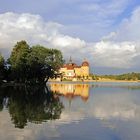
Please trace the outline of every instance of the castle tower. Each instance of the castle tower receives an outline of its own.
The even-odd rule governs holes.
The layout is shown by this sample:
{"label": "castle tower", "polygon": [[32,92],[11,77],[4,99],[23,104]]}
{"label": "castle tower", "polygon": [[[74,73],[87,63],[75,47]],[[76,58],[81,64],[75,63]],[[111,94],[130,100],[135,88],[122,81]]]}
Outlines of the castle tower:
{"label": "castle tower", "polygon": [[86,76],[84,77],[89,76],[89,64],[87,60],[85,58],[84,61],[83,60],[81,68],[82,72],[81,71],[82,76]]}
{"label": "castle tower", "polygon": [[72,63],[72,59],[70,55],[69,63],[71,64]]}

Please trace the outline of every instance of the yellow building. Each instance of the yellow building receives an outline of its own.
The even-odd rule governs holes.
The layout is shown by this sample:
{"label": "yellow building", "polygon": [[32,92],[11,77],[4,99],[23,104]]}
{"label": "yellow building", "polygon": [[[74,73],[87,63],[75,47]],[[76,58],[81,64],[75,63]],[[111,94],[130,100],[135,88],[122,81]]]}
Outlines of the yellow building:
{"label": "yellow building", "polygon": [[84,60],[80,66],[76,65],[78,64],[73,63],[71,59],[70,59],[69,63],[65,64],[64,64],[62,68],[60,68],[59,72],[62,74],[63,78],[69,79],[81,77],[82,79],[82,77],[85,78],[89,77],[89,65],[88,61]]}

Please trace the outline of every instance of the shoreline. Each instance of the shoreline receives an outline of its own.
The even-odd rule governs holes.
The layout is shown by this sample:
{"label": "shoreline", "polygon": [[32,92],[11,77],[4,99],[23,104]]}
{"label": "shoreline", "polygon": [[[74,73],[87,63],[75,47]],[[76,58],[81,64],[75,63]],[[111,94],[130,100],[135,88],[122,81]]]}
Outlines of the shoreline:
{"label": "shoreline", "polygon": [[112,83],[110,82],[115,83],[140,83],[140,80],[133,81],[125,80],[111,80],[106,79],[102,80],[87,80],[81,81],[83,80],[71,81],[60,81],[54,80],[50,80],[47,82],[51,82],[64,83],[70,83],[68,82],[74,83],[79,82],[81,83],[90,82],[88,83],[93,82],[97,82],[98,83],[99,82],[110,83],[108,82]]}

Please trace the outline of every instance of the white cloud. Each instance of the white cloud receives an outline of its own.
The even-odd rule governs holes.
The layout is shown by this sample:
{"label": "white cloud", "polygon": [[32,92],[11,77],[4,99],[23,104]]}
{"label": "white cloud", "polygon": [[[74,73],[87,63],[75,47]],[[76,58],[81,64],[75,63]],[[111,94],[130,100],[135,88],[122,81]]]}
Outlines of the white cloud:
{"label": "white cloud", "polygon": [[7,56],[10,52],[14,44],[18,41],[23,40],[27,40],[28,42],[32,44],[47,43],[48,37],[53,35],[57,34],[59,28],[61,28],[61,25],[57,23],[52,22],[48,22],[46,23],[39,15],[23,14],[18,14],[10,12],[11,13],[8,13],[0,14],[0,50],[5,52],[8,54],[6,54]]}
{"label": "white cloud", "polygon": [[[138,60],[139,58],[140,60],[140,39],[139,41],[140,35],[140,27],[139,29],[140,21],[140,7],[137,7],[132,13],[130,17],[131,18],[125,19],[123,20],[118,29],[114,32],[112,32],[108,35],[104,37],[103,38],[104,41],[102,41],[96,44],[95,47],[96,48],[95,55],[96,56],[95,59],[101,59],[101,65],[103,65],[103,63],[106,67],[107,63],[109,66],[122,67],[131,67],[135,65],[135,66],[140,67]],[[97,62],[99,65],[98,61]]]}
{"label": "white cloud", "polygon": [[[91,12],[89,13],[93,12],[92,13],[97,15],[92,18],[94,18],[100,20],[106,19],[110,19],[111,20],[111,18],[114,18],[121,14],[125,9],[129,3],[131,1],[129,0],[119,0],[121,1],[112,0],[104,2],[103,2],[99,0],[99,1],[94,2],[92,3],[88,3],[90,4],[85,3],[80,6],[81,10],[83,10],[85,12]],[[115,19],[112,19],[113,20]]]}
{"label": "white cloud", "polygon": [[5,52],[10,52],[14,44],[18,41],[22,40],[26,40],[31,44],[41,44],[45,45],[48,44],[53,47],[57,47],[58,49],[62,49],[62,51],[67,53],[66,50],[67,49],[69,50],[82,47],[85,46],[86,43],[78,38],[75,38],[59,33],[59,29],[63,27],[63,25],[57,23],[51,22],[46,22],[38,15],[24,14],[6,13],[0,15],[0,41],[0,49],[1,51],[5,50]]}
{"label": "white cloud", "polygon": [[130,42],[123,42],[119,43],[107,41],[102,41],[95,44],[95,45],[93,54],[95,62],[98,65],[105,66],[109,67],[126,68],[130,67],[134,65],[133,60],[138,54],[137,53],[136,47],[135,44],[134,44]]}
{"label": "white cloud", "polygon": [[58,49],[62,50],[63,53],[66,59],[69,59],[70,56],[72,56],[72,58],[75,58],[73,59],[78,61],[79,58],[81,62],[86,55],[87,50],[86,49],[86,42],[83,40],[78,39],[80,38],[75,38],[68,36],[60,34],[58,34],[58,35],[50,37],[49,41],[52,46],[56,48],[60,48]]}
{"label": "white cloud", "polygon": [[78,38],[73,38],[69,36],[66,36],[62,35],[64,36],[60,35],[62,36],[51,37],[51,39],[49,40],[52,44],[52,45],[60,47],[69,47],[76,46],[74,47],[78,48],[82,47],[86,45],[85,41],[81,40]]}
{"label": "white cloud", "polygon": [[[117,31],[111,33],[103,39],[104,41],[97,42],[93,42],[89,43],[79,38],[72,37],[61,33],[61,29],[65,28],[65,26],[58,23],[52,22],[46,22],[38,15],[24,14],[8,13],[0,14],[0,51],[4,53],[5,56],[8,56],[12,48],[16,42],[21,40],[25,40],[32,45],[39,44],[59,49],[63,52],[65,58],[67,59],[71,56],[77,62],[82,62],[83,58],[87,58],[90,62],[91,66],[99,66],[119,68],[130,68],[134,66],[139,66],[137,60],[140,56],[140,50],[138,38],[140,37],[140,32],[138,27],[140,20],[139,21],[140,12],[140,8],[138,8],[133,12],[131,17],[123,22]],[[133,33],[133,37],[131,37],[132,35]]]}

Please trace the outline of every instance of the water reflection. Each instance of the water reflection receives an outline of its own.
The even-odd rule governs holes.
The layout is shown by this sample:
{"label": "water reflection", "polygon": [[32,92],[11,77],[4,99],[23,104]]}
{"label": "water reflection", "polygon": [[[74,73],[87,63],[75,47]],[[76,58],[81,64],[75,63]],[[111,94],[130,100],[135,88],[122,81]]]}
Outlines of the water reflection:
{"label": "water reflection", "polygon": [[[118,84],[112,84],[110,87],[109,84],[90,85],[88,84],[64,84],[52,83],[54,84],[50,84],[50,89],[55,93],[61,97],[64,97],[69,100],[69,101],[73,100],[72,107],[71,105],[71,101],[70,104],[71,109],[69,112],[69,104],[68,106],[65,100],[63,102],[65,109],[61,115],[68,116],[72,116],[69,114],[73,114],[77,119],[77,113],[80,121],[82,118],[93,117],[102,120],[109,120],[113,119],[126,120],[140,121],[140,100],[138,97],[140,96],[139,93],[140,85],[136,83],[137,84],[130,85],[125,83],[121,84],[117,83]],[[88,99],[88,103],[86,104],[81,103],[76,97],[81,97],[82,101],[87,101]],[[89,95],[90,93],[90,97],[89,99]]]}
{"label": "water reflection", "polygon": [[50,89],[55,93],[59,95],[63,95],[65,97],[69,99],[72,99],[78,96],[82,98],[81,99],[84,101],[87,101],[89,97],[89,89],[90,85],[88,84],[54,84],[56,83],[50,85]]}
{"label": "water reflection", "polygon": [[[1,128],[0,135],[1,139],[6,140],[11,140],[20,139],[24,140],[28,139],[32,140],[36,140],[53,139],[62,140],[69,139],[67,140],[78,139],[82,140],[86,139],[89,140],[93,139],[108,140],[140,140],[140,134],[139,132],[140,128],[140,89],[139,91],[140,84],[129,85],[125,84],[125,85],[117,83],[112,85],[99,83],[94,84],[78,84],[80,83],[72,84],[58,84],[54,83],[49,85],[48,88],[35,86],[33,87],[13,87],[1,88],[0,93],[0,130]],[[25,128],[23,129],[17,129],[19,128]],[[7,135],[7,131],[9,132]]]}
{"label": "water reflection", "polygon": [[11,117],[12,122],[15,124],[15,127],[22,128],[23,128],[26,126],[28,122],[39,123],[44,122],[42,121],[50,120],[59,119],[61,113],[63,108],[63,106],[62,102],[60,102],[59,98],[55,98],[53,93],[50,90],[49,93],[47,87],[36,86],[30,87],[32,86],[28,87],[20,86],[22,87],[9,87],[1,88],[0,93],[0,110],[2,110],[6,108],[8,109]]}

